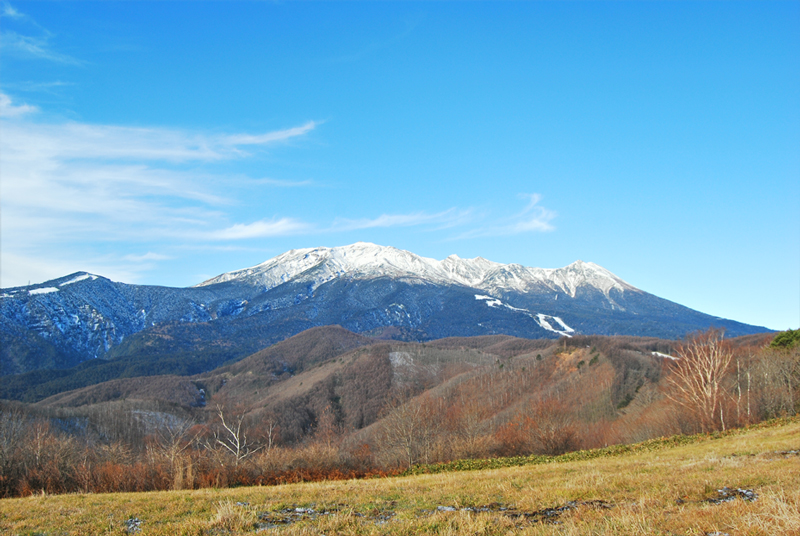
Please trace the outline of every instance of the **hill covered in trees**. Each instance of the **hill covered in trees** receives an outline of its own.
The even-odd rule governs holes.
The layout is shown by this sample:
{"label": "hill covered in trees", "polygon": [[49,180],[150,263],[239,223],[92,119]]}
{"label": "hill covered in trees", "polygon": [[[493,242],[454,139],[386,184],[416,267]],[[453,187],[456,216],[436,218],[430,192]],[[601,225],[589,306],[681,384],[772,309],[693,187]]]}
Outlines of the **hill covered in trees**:
{"label": "hill covered in trees", "polygon": [[[680,342],[652,338],[584,336],[532,340],[503,335],[449,338],[421,343],[373,339],[336,327],[315,328],[217,369],[188,376],[165,375],[117,379],[57,394],[31,404],[5,401],[0,414],[0,493],[7,495],[47,492],[173,489],[347,477],[401,471],[417,464],[486,457],[562,453],[582,449],[635,442],[666,435],[733,428],[780,415],[795,415],[800,397],[800,347],[766,335],[724,339],[719,332],[708,332]],[[684,367],[712,366],[708,385],[692,385]]]}

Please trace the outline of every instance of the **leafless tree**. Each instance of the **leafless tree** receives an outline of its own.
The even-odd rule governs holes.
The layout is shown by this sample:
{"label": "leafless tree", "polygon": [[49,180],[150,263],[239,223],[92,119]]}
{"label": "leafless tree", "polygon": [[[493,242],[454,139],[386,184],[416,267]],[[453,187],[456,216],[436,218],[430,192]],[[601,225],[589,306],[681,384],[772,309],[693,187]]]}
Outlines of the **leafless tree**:
{"label": "leafless tree", "polygon": [[728,395],[725,383],[728,376],[733,355],[731,348],[723,339],[722,331],[712,329],[706,332],[695,335],[676,349],[677,359],[670,363],[671,374],[668,379],[671,389],[667,392],[670,398],[693,414],[702,430],[707,431],[720,428],[725,429],[724,403]]}
{"label": "leafless tree", "polygon": [[245,412],[238,412],[232,415],[226,416],[224,408],[218,405],[216,408],[217,417],[219,418],[219,425],[214,429],[212,440],[206,445],[213,449],[215,447],[220,448],[234,457],[236,467],[245,459],[262,449],[262,446],[258,446],[254,441],[248,439],[247,432],[247,427],[244,422],[245,416]]}
{"label": "leafless tree", "polygon": [[532,404],[529,409],[526,421],[534,452],[542,454],[553,455],[561,454],[577,448],[578,440],[576,427],[574,419],[567,405],[562,401],[554,397],[547,397]]}
{"label": "leafless tree", "polygon": [[14,475],[14,471],[19,465],[18,453],[19,448],[22,444],[22,440],[26,432],[26,424],[27,418],[18,408],[0,407],[0,496],[11,494],[11,489],[6,487],[8,483],[12,482]]}
{"label": "leafless tree", "polygon": [[789,350],[769,348],[762,350],[758,356],[754,369],[755,382],[759,391],[761,410],[763,417],[770,418],[783,415],[797,415],[798,399],[800,395],[800,346]]}
{"label": "leafless tree", "polygon": [[470,398],[462,392],[459,397],[454,399],[447,411],[446,416],[451,438],[452,449],[458,457],[469,457],[485,455],[488,450],[491,439],[489,432],[489,419],[492,415],[491,408],[481,400]]}
{"label": "leafless tree", "polygon": [[180,420],[176,420],[164,422],[156,432],[152,448],[156,457],[165,460],[169,468],[170,476],[172,480],[172,488],[178,490],[192,487],[193,481],[191,457],[186,455],[186,451],[190,449],[196,438],[196,434],[191,433],[196,423],[192,420]]}
{"label": "leafless tree", "polygon": [[[382,421],[377,436],[378,446],[384,453],[384,457],[399,459],[402,464],[410,467],[419,462],[428,463],[438,425],[432,419],[430,403],[422,398],[413,399],[404,401],[402,397],[397,397],[389,403],[388,412]],[[399,453],[399,456],[393,456],[392,453]]]}
{"label": "leafless tree", "polygon": [[261,429],[266,440],[265,450],[268,454],[272,450],[278,437],[279,430],[277,417],[270,415],[262,420]]}

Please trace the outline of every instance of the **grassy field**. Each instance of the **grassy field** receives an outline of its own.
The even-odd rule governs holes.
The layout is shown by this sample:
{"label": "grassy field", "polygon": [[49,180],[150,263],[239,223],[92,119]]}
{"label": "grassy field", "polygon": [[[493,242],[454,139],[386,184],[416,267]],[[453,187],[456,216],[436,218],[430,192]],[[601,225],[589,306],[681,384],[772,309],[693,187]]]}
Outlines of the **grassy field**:
{"label": "grassy field", "polygon": [[144,535],[283,534],[324,535],[444,534],[451,535],[540,534],[757,535],[800,534],[800,419],[769,426],[671,446],[666,444],[589,459],[491,469],[449,472],[380,479],[299,484],[271,487],[143,493],[47,496],[0,500],[0,534],[40,535],[137,534]]}

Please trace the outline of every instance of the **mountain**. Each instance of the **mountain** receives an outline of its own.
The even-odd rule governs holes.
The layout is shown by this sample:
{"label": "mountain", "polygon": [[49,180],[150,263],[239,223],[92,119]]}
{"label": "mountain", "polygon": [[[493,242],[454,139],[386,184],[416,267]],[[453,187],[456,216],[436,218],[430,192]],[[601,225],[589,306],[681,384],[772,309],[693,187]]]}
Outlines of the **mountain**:
{"label": "mountain", "polygon": [[336,248],[312,248],[292,250],[254,267],[223,274],[200,284],[195,287],[207,287],[226,282],[235,282],[269,290],[289,281],[309,283],[311,290],[337,278],[369,279],[387,277],[446,285],[458,285],[490,292],[503,291],[527,292],[548,290],[563,292],[574,297],[579,286],[590,286],[599,290],[607,297],[612,289],[620,291],[637,289],[596,264],[578,261],[562,269],[529,268],[516,264],[505,265],[481,258],[465,259],[452,255],[441,261],[422,257],[406,251],[361,242],[349,246]]}
{"label": "mountain", "polygon": [[[560,269],[529,268],[516,264],[501,264],[481,258],[462,259],[454,255],[438,261],[393,248],[360,242],[349,246],[292,250],[251,268],[226,273],[187,289],[117,283],[98,275],[81,272],[36,285],[0,290],[0,373],[5,375],[71,367],[99,357],[104,360],[89,371],[106,379],[117,373],[103,367],[107,362],[122,360],[140,371],[159,366],[159,373],[198,373],[198,367],[208,370],[316,326],[339,325],[351,331],[373,337],[423,341],[447,337],[504,334],[527,338],[570,336],[577,334],[632,335],[678,338],[690,332],[712,326],[723,327],[733,336],[764,332],[768,329],[706,315],[639,290],[595,263],[578,261]],[[186,372],[187,362],[193,363],[191,372]]]}

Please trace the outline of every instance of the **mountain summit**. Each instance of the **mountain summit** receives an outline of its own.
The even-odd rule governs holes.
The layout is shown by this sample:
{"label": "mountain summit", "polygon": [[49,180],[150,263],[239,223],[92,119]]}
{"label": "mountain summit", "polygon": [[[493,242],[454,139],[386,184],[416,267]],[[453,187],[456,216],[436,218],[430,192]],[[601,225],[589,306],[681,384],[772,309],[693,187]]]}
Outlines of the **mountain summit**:
{"label": "mountain summit", "polygon": [[612,289],[622,292],[626,290],[641,292],[599,265],[577,261],[563,268],[555,269],[530,268],[517,264],[501,264],[479,257],[464,260],[454,254],[441,261],[419,256],[411,252],[364,242],[359,242],[348,246],[329,248],[325,247],[291,250],[256,266],[219,275],[196,286],[203,287],[225,282],[235,282],[260,287],[267,291],[289,281],[310,283],[314,289],[332,280],[342,277],[361,279],[388,277],[411,282],[416,280],[443,285],[459,285],[486,291],[523,292],[551,290],[575,297],[577,289],[582,286],[591,286],[608,296]]}
{"label": "mountain summit", "polygon": [[351,331],[375,337],[420,341],[456,336],[505,334],[529,338],[569,336],[576,334],[619,334],[679,338],[693,331],[713,326],[725,328],[730,335],[741,335],[769,330],[699,313],[636,288],[594,263],[578,261],[559,269],[544,269],[497,263],[482,258],[462,259],[454,254],[440,261],[390,247],[361,242],[347,246],[291,250],[254,267],[223,274],[187,289],[117,283],[97,275],[80,272],[40,284],[0,290],[0,374],[12,374],[44,368],[65,368],[93,358],[114,358],[145,355],[152,361],[206,359],[205,366],[242,356],[315,326],[339,325]]}

